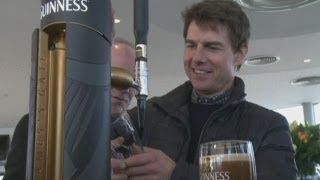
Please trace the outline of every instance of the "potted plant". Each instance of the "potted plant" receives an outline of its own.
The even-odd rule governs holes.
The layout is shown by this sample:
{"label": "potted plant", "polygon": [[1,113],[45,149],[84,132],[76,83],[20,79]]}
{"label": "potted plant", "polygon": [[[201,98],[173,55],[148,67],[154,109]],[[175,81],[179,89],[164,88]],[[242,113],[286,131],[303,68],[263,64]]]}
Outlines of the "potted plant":
{"label": "potted plant", "polygon": [[320,126],[318,123],[317,125],[299,124],[295,121],[290,125],[290,126],[294,149],[295,149],[295,158],[298,170],[298,176],[302,179],[310,179],[307,177],[311,177],[320,173],[318,167],[320,163]]}

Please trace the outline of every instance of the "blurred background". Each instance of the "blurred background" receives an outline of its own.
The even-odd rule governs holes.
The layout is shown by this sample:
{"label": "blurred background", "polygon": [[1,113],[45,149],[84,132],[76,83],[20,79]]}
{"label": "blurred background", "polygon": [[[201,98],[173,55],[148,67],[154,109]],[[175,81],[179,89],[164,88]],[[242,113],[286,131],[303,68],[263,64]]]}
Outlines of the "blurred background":
{"label": "blurred background", "polygon": [[[273,1],[269,0],[237,0],[244,8],[251,22],[252,32],[247,63],[243,65],[238,75],[245,81],[248,100],[277,111],[286,116],[289,122],[296,120],[300,122],[308,121],[314,123],[320,123],[320,89],[319,81],[320,73],[320,3],[316,0],[296,0],[292,1],[284,0]],[[39,27],[40,21],[40,1],[2,0],[0,8],[0,113],[0,134],[7,135],[11,138],[14,128],[21,117],[28,112],[29,94],[29,80],[31,68],[31,35],[34,29]],[[184,41],[182,37],[183,26],[180,12],[187,6],[199,0],[149,0],[149,9],[148,61],[149,71],[149,97],[162,95],[187,80],[183,68],[182,58]],[[134,42],[133,25],[133,0],[111,0],[116,14],[116,18],[120,20],[116,25],[116,35]],[[296,85],[292,85],[292,81],[302,78]],[[131,107],[135,106],[135,101],[133,101]]]}

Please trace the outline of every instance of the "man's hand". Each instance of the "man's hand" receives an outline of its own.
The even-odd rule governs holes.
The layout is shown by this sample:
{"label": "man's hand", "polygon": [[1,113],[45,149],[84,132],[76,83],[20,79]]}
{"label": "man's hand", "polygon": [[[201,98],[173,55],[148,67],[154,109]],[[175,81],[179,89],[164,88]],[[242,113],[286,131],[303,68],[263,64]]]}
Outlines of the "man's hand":
{"label": "man's hand", "polygon": [[124,142],[124,138],[122,137],[118,137],[118,138],[111,140],[111,153],[113,158],[111,158],[111,162],[112,174],[111,179],[114,180],[127,180],[128,178],[129,177],[125,174],[124,173],[125,168],[126,170],[126,166],[123,159],[123,156],[115,151],[115,148],[122,144]]}
{"label": "man's hand", "polygon": [[144,152],[140,154],[135,155],[128,158],[124,160],[126,167],[125,173],[129,178],[131,180],[139,180],[137,179],[144,180],[146,179],[151,180],[155,179],[164,180],[170,180],[176,165],[176,163],[172,160],[165,154],[162,151],[146,147],[144,147]]}
{"label": "man's hand", "polygon": [[143,147],[138,145],[135,143],[134,142],[131,146],[131,150],[133,155],[143,153],[144,152]]}
{"label": "man's hand", "polygon": [[124,160],[122,160],[111,158],[112,174],[111,179],[114,180],[127,180],[128,178],[128,177],[125,173],[124,175],[124,171],[126,168],[126,164],[125,166]]}

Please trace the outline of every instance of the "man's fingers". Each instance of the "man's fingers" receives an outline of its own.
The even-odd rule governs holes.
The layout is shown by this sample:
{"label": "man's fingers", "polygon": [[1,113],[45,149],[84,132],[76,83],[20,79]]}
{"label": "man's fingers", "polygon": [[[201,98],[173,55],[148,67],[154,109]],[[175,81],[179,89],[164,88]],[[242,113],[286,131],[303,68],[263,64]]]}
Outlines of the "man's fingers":
{"label": "man's fingers", "polygon": [[134,166],[136,167],[131,167],[124,171],[126,175],[130,176],[128,177],[132,176],[136,176],[143,175],[147,173],[151,173],[149,172],[145,169],[145,166]]}
{"label": "man's fingers", "polygon": [[111,179],[114,180],[127,180],[128,178],[128,176],[127,175],[123,173],[126,168],[126,166],[123,160],[116,159],[112,158],[111,161],[112,173],[113,171]]}
{"label": "man's fingers", "polygon": [[123,143],[124,142],[124,138],[123,137],[119,137],[110,141],[112,142],[111,143],[115,145],[119,145]]}
{"label": "man's fingers", "polygon": [[113,174],[111,178],[113,180],[127,180],[128,178],[128,176],[124,174]]}
{"label": "man's fingers", "polygon": [[152,157],[149,155],[145,153],[141,153],[143,154],[137,154],[128,158],[124,160],[127,167],[138,166],[146,164],[150,162]]}
{"label": "man's fingers", "polygon": [[131,147],[132,147],[132,153],[135,154],[139,154],[144,152],[143,147],[140,146],[134,143],[133,143]]}
{"label": "man's fingers", "polygon": [[143,148],[144,152],[151,152],[160,151],[158,150],[144,146]]}
{"label": "man's fingers", "polygon": [[122,160],[111,158],[111,165],[114,170],[119,169],[117,170],[122,170],[126,169],[126,165],[124,161]]}

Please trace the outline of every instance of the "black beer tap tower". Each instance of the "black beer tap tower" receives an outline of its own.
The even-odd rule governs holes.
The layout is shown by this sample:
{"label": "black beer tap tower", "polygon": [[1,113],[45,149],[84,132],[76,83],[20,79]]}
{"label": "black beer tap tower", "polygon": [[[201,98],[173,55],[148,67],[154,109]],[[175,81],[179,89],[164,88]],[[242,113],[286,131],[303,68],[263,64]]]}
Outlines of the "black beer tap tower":
{"label": "black beer tap tower", "polygon": [[148,91],[147,46],[148,22],[148,0],[134,0],[134,33],[136,40],[136,73],[134,79],[131,74],[121,69],[111,68],[112,23],[111,8],[110,0],[78,0],[74,1],[64,0],[41,0],[41,28],[35,30],[32,37],[31,71],[30,88],[29,123],[26,180],[85,180],[92,179],[103,180],[110,179],[111,175],[110,158],[110,136],[111,106],[110,101],[111,85],[125,88],[132,87],[137,90],[136,96],[137,100],[140,138],[142,137]]}
{"label": "black beer tap tower", "polygon": [[79,0],[75,1],[63,0],[41,0],[41,27],[33,32],[32,53],[32,70],[30,88],[29,126],[26,180],[85,180],[92,179],[103,180],[110,179],[110,132],[110,91],[111,87],[110,76],[111,72],[110,61],[110,54],[112,38],[111,33],[112,29],[111,6],[110,0]]}

